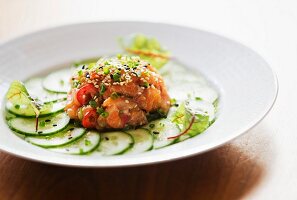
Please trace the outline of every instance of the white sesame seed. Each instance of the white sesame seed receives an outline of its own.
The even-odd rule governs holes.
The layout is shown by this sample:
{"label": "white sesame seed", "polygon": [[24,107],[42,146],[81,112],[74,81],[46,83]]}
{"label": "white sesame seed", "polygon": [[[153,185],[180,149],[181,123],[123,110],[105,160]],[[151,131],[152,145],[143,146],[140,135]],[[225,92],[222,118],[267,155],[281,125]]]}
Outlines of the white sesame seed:
{"label": "white sesame seed", "polygon": [[129,103],[129,100],[125,100],[125,103]]}

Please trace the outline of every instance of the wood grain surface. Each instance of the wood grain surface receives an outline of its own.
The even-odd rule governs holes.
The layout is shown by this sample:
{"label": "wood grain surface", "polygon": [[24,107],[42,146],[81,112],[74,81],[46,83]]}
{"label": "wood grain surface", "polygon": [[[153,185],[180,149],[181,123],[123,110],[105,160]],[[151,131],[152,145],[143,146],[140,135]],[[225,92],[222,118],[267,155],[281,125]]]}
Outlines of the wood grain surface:
{"label": "wood grain surface", "polygon": [[216,32],[244,43],[262,55],[277,73],[280,84],[280,90],[278,99],[272,111],[259,125],[244,135],[224,146],[206,153],[181,160],[155,165],[126,168],[102,169],[84,169],[53,166],[29,161],[9,155],[3,152],[0,153],[0,200],[47,199],[55,200],[60,199],[66,200],[85,199],[145,199],[149,200],[156,199],[166,200],[170,199],[195,199],[209,200],[257,199],[262,200],[280,199],[293,200],[297,199],[297,170],[297,135],[296,110],[297,94],[297,58],[297,0],[234,0],[224,1],[216,0],[202,1],[198,0],[180,1],[168,1],[152,0],[148,1],[132,0],[117,1],[113,0],[90,0],[86,1],[78,0],[0,0],[0,42],[42,29],[66,24],[107,20],[140,20],[180,24]]}
{"label": "wood grain surface", "polygon": [[[158,199],[162,200],[173,199],[192,199],[213,200],[217,199],[226,200],[243,198],[257,186],[265,174],[265,164],[260,162],[265,154],[255,156],[252,152],[245,152],[238,147],[242,145],[235,142],[204,154],[172,162],[155,165],[126,168],[94,169],[90,168],[83,169],[77,168],[71,168],[49,165],[28,161],[8,155],[4,153],[0,153],[0,199],[11,199],[15,200],[22,199],[99,199]],[[246,134],[245,140],[250,140],[251,135]],[[258,150],[259,146],[253,144],[254,151]]]}

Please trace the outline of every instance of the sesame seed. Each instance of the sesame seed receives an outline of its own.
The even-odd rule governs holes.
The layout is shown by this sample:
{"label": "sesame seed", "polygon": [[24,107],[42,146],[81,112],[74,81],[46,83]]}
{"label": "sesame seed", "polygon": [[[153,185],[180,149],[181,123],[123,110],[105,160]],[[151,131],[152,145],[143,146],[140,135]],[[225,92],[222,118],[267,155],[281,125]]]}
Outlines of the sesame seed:
{"label": "sesame seed", "polygon": [[125,100],[125,103],[129,103],[129,100]]}

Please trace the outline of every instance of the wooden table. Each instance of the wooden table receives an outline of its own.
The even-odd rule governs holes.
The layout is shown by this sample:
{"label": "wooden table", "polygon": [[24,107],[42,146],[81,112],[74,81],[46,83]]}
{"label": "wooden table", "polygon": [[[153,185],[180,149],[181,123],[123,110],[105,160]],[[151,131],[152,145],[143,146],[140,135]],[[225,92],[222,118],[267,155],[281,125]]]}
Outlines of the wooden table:
{"label": "wooden table", "polygon": [[[274,1],[266,0],[194,1],[190,1],[185,4],[179,2],[151,0],[141,3],[135,0],[117,1],[97,1],[93,0],[85,1],[73,0],[55,1],[29,0],[25,1],[9,0],[0,0],[0,40],[5,41],[23,34],[44,28],[71,23],[104,20],[127,20],[131,19],[167,22],[191,26],[213,31],[235,39],[251,47],[261,54],[271,65],[277,73],[280,81],[280,92],[279,97],[274,108],[264,121],[251,131],[231,143],[220,148],[194,157],[164,164],[129,168],[107,169],[83,169],[52,166],[33,162],[14,157],[4,153],[0,153],[0,199],[111,199],[167,199],[220,199],[224,200],[235,199],[297,199],[297,170],[297,125],[296,121],[297,83],[296,75],[297,69],[297,5],[295,0]],[[145,9],[140,7],[146,5]]]}

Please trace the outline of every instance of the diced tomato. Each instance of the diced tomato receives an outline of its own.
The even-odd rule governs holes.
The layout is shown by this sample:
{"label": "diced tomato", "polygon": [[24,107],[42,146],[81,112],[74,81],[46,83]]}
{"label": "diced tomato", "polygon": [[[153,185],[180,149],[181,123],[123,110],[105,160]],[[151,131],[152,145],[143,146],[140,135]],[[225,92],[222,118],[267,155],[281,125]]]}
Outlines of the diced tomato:
{"label": "diced tomato", "polygon": [[76,96],[78,101],[83,105],[84,105],[88,104],[91,99],[98,93],[98,91],[93,84],[88,84],[84,85],[82,88],[81,87],[78,91]]}
{"label": "diced tomato", "polygon": [[83,117],[82,122],[83,127],[88,128],[96,128],[98,115],[95,109],[91,109],[89,110],[85,113]]}

